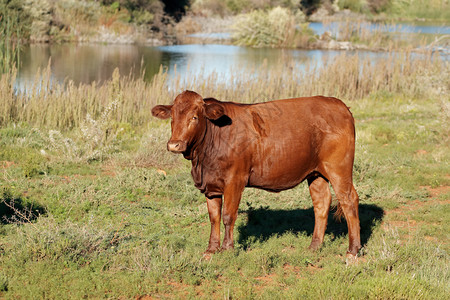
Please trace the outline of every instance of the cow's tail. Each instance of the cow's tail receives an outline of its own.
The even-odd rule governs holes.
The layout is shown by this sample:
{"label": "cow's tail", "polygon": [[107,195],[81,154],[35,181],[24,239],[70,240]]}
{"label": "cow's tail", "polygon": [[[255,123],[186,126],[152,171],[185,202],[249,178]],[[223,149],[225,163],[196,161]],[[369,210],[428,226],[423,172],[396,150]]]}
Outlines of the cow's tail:
{"label": "cow's tail", "polygon": [[341,218],[344,217],[344,213],[342,208],[339,202],[338,202],[336,206],[336,210],[333,216],[334,219],[339,222],[343,219]]}

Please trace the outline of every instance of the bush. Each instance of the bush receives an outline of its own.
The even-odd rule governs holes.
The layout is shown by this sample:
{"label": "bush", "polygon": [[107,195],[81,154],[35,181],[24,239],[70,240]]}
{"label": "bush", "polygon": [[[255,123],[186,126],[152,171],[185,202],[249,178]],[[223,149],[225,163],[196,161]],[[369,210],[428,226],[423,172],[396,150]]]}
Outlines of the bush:
{"label": "bush", "polygon": [[53,152],[62,159],[66,161],[73,161],[77,162],[82,161],[88,162],[105,159],[116,150],[117,138],[123,127],[113,121],[114,113],[116,113],[118,102],[115,101],[106,107],[99,119],[94,119],[87,113],[85,121],[81,124],[75,140],[64,136],[60,131],[54,130],[50,130],[48,134],[48,139],[45,135],[43,138],[48,140],[48,150]]}
{"label": "bush", "polygon": [[288,9],[277,7],[266,12],[261,10],[256,11],[238,16],[237,20],[234,26],[234,32],[233,37],[237,44],[241,45],[257,47],[281,47],[292,46],[293,38],[295,34],[295,17]]}
{"label": "bush", "polygon": [[134,22],[139,25],[146,24],[150,24],[153,22],[154,18],[154,14],[144,10],[140,10],[135,12],[134,11],[133,16]]}
{"label": "bush", "polygon": [[50,32],[55,30],[53,22],[52,8],[52,4],[47,0],[28,0],[24,5],[24,9],[28,12],[32,20],[31,24],[30,35],[30,40],[38,42],[45,42],[49,41],[50,37],[49,36]]}
{"label": "bush", "polygon": [[210,13],[214,15],[220,15],[222,16],[230,13],[235,14],[246,13],[255,10],[265,10],[280,7],[293,11],[300,9],[306,10],[310,8],[312,9],[317,8],[320,3],[320,0],[314,0],[310,1],[304,0],[228,0],[224,1],[220,0],[192,0],[191,10],[195,13],[200,13],[205,14]]}
{"label": "bush", "polygon": [[210,15],[218,15],[222,16],[227,13],[229,12],[229,10],[227,6],[223,1],[215,0],[197,0],[192,3],[191,7],[191,11],[195,14]]}
{"label": "bush", "polygon": [[348,9],[355,12],[363,12],[363,11],[365,7],[365,1],[361,0],[339,0],[338,3],[339,8],[342,9]]}
{"label": "bush", "polygon": [[391,0],[367,0],[367,4],[369,8],[372,12],[377,13],[383,12],[387,9],[391,2]]}

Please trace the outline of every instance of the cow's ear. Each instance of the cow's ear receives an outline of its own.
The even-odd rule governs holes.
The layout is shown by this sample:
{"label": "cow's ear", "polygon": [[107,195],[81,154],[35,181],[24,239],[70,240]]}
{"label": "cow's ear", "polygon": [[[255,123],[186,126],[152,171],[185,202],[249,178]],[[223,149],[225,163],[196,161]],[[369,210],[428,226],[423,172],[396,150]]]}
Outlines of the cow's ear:
{"label": "cow's ear", "polygon": [[224,115],[224,109],[222,105],[216,103],[212,103],[210,104],[206,104],[205,107],[205,116],[209,119],[213,120],[217,120],[218,119]]}
{"label": "cow's ear", "polygon": [[166,119],[171,117],[171,111],[172,105],[156,105],[152,110],[152,115],[160,119]]}

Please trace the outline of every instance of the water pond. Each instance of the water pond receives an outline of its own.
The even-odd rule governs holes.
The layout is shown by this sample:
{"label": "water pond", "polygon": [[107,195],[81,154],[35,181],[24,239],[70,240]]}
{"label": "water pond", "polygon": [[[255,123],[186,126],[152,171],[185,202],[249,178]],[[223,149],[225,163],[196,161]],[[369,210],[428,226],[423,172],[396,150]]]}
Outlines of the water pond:
{"label": "water pond", "polygon": [[[19,89],[25,88],[31,84],[35,78],[38,69],[43,69],[48,65],[51,57],[51,80],[59,82],[66,80],[72,80],[77,84],[82,83],[101,82],[110,79],[115,68],[119,68],[120,74],[127,75],[140,76],[145,71],[144,79],[149,82],[162,66],[168,70],[169,80],[176,75],[182,77],[188,74],[199,74],[207,76],[214,72],[218,75],[217,80],[227,81],[234,72],[251,72],[256,67],[264,63],[270,67],[281,62],[286,59],[293,59],[299,68],[307,64],[313,64],[320,65],[342,53],[342,51],[330,50],[269,49],[257,49],[228,45],[206,44],[208,45],[196,44],[153,47],[136,45],[73,44],[34,44],[24,48],[21,58],[21,66],[17,78],[17,85]],[[416,31],[450,34],[450,27],[440,26],[424,26],[406,27],[402,26],[398,29],[412,28]],[[360,51],[346,51],[350,54],[358,55],[362,58],[368,57],[375,60],[388,54],[382,52]],[[311,23],[310,26],[319,34],[328,27],[320,23]],[[444,59],[450,59],[447,51]]]}

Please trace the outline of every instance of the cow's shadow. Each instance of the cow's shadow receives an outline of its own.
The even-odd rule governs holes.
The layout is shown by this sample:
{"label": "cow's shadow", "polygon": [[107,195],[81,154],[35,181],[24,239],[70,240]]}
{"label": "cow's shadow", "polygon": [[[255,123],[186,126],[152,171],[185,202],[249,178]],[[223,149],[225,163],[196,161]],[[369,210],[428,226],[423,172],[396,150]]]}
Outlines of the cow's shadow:
{"label": "cow's shadow", "polygon": [[13,196],[9,191],[5,190],[0,192],[0,224],[11,224],[9,223],[19,224],[31,222],[37,219],[37,217],[46,213],[44,207],[34,202],[28,200],[21,197]]}
{"label": "cow's shadow", "polygon": [[[313,207],[305,209],[279,210],[272,210],[268,208],[263,208],[251,209],[241,212],[247,214],[248,218],[247,222],[238,226],[238,230],[239,236],[238,240],[245,250],[255,241],[264,241],[275,235],[282,235],[289,232],[296,234],[301,233],[305,233],[311,237],[314,229],[314,216]],[[361,241],[363,246],[366,244],[372,234],[374,228],[382,219],[384,215],[384,210],[378,206],[373,204],[359,204],[359,212],[361,232]],[[347,225],[345,219],[338,221],[333,218],[333,211],[331,211],[328,220],[326,235],[331,235],[331,240],[347,235]]]}

